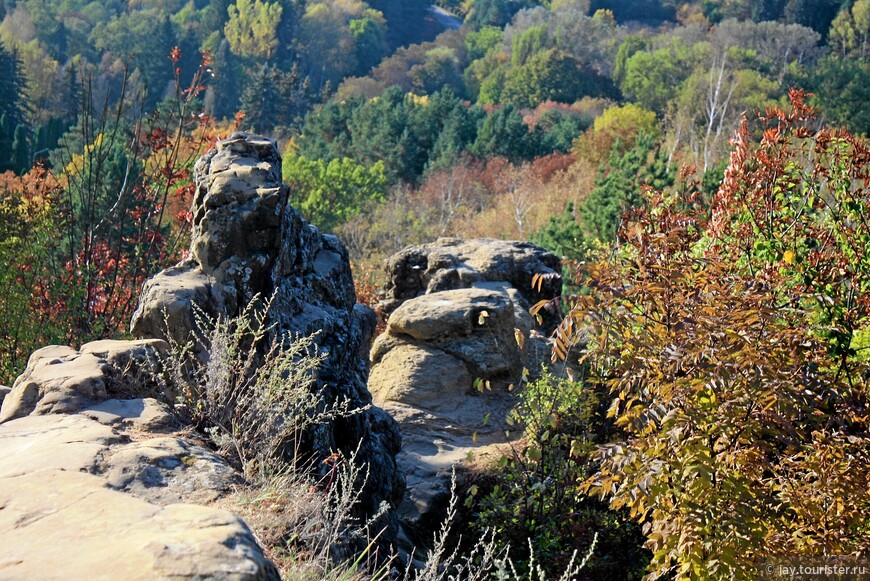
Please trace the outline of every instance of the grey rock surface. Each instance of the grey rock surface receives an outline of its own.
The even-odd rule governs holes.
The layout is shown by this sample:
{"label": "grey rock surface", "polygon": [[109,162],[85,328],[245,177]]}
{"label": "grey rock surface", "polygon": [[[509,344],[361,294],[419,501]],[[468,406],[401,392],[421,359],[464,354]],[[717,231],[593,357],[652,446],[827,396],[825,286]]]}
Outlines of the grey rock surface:
{"label": "grey rock surface", "polygon": [[274,566],[264,557],[248,527],[237,517],[228,512],[190,504],[154,505],[106,487],[98,476],[75,471],[46,469],[0,478],[0,538],[4,538],[0,566],[0,578],[22,580],[117,579],[166,580],[185,579],[274,580],[279,578]]}
{"label": "grey rock surface", "polygon": [[166,344],[157,338],[137,341],[100,341],[86,344],[78,351],[66,346],[48,346],[34,352],[29,359],[26,369],[16,380],[9,394],[4,398],[0,412],[0,423],[30,414],[73,413],[88,405],[114,397],[159,395],[159,388],[150,379],[150,359],[166,348]]}
{"label": "grey rock surface", "polygon": [[4,405],[0,436],[0,538],[4,538],[0,567],[0,579],[151,579],[210,578],[248,580],[277,579],[279,575],[241,519],[225,511],[189,503],[207,503],[228,492],[240,478],[228,464],[203,447],[174,431],[181,427],[169,406],[152,398],[104,399],[113,393],[150,392],[154,386],[142,382],[143,349],[161,347],[161,341],[114,341],[87,344],[77,351],[67,347],[48,347],[35,352]]}
{"label": "grey rock surface", "polygon": [[[371,396],[367,389],[369,345],[376,321],[372,309],[357,304],[347,251],[335,236],[321,233],[288,204],[290,191],[281,182],[281,160],[273,140],[236,132],[197,162],[195,172],[196,191],[193,206],[194,223],[190,259],[156,275],[145,284],[131,325],[136,337],[167,338],[165,319],[175,340],[186,341],[194,327],[193,304],[212,315],[236,317],[255,296],[274,297],[268,320],[275,334],[318,332],[316,341],[327,357],[317,376],[327,404],[346,399],[354,409],[371,405]],[[312,431],[310,452],[322,460],[338,449],[348,454],[358,449],[357,458],[367,466],[368,475],[361,505],[361,516],[375,514],[383,503],[397,505],[404,491],[404,479],[394,460],[401,444],[397,424],[381,410],[371,408]]]}
{"label": "grey rock surface", "polygon": [[[383,308],[389,314],[404,301],[424,294],[496,283],[512,288],[524,300],[516,302],[527,312],[529,307],[541,300],[548,300],[561,294],[562,279],[560,258],[533,243],[490,239],[471,239],[441,238],[433,243],[406,248],[389,258],[386,266],[388,280]],[[532,286],[535,274],[544,276],[540,288]],[[556,321],[546,320],[544,329],[551,330]]]}

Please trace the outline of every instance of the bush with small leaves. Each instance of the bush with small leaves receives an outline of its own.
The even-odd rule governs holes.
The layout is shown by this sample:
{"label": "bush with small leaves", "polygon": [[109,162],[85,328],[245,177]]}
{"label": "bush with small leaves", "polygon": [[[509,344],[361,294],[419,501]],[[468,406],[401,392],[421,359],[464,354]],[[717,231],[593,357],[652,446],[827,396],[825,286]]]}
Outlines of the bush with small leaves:
{"label": "bush with small leaves", "polygon": [[730,162],[709,210],[698,204],[699,190],[667,195],[647,191],[647,204],[625,215],[618,244],[600,261],[588,264],[583,274],[591,293],[579,297],[553,338],[561,357],[577,348],[588,369],[587,381],[610,390],[612,401],[608,415],[627,436],[596,451],[597,469],[581,486],[643,524],[651,557],[650,577],[672,574],[681,579],[756,578],[758,560],[788,555],[864,555],[870,549],[868,488],[870,484],[870,426],[866,409],[868,366],[861,352],[870,323],[870,219],[870,148],[865,140],[841,131],[815,130],[805,94],[793,90],[789,110],[770,109],[760,117],[757,132],[744,123],[736,135]]}
{"label": "bush with small leaves", "polygon": [[643,539],[638,527],[628,522],[624,516],[608,509],[605,504],[582,495],[576,485],[592,472],[590,456],[596,444],[610,438],[612,429],[605,417],[606,409],[599,394],[581,382],[544,372],[540,378],[526,385],[519,394],[519,402],[507,420],[509,425],[523,430],[523,439],[500,458],[492,473],[485,474],[471,488],[468,503],[476,512],[475,526],[496,532],[497,544],[509,548],[508,553],[522,571],[533,575],[537,566],[551,575],[566,568],[573,551],[584,550],[597,538],[596,550],[584,569],[591,579],[639,579],[650,557],[641,547]]}

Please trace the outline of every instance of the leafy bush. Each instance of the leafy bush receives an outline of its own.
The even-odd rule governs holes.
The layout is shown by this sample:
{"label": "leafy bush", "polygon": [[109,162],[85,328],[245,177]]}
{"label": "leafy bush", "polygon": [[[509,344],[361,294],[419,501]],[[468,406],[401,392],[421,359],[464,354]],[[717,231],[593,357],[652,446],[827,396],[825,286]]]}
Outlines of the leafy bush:
{"label": "leafy bush", "polygon": [[238,316],[228,319],[221,317],[213,319],[197,308],[195,338],[183,346],[170,338],[170,353],[159,363],[166,392],[177,393],[183,410],[197,428],[207,431],[222,451],[231,454],[239,463],[248,477],[286,465],[303,465],[307,459],[300,457],[300,448],[307,428],[351,412],[342,401],[327,409],[316,391],[316,375],[326,356],[318,352],[314,336],[274,335],[266,319],[272,300],[263,302],[257,296]]}
{"label": "leafy bush", "polygon": [[657,576],[671,572],[682,578],[755,578],[758,560],[785,555],[861,555],[870,550],[867,489],[870,484],[870,428],[866,415],[867,364],[857,351],[870,324],[870,264],[868,258],[870,200],[865,187],[870,158],[867,141],[842,132],[809,130],[813,114],[801,92],[792,92],[790,110],[769,109],[761,118],[756,144],[746,122],[736,136],[730,163],[709,212],[698,207],[692,188],[678,197],[649,194],[647,207],[628,213],[622,231],[623,244],[584,273],[592,293],[580,297],[556,334],[557,352],[563,355],[578,346],[589,367],[589,382],[610,390],[613,400],[608,414],[627,437],[600,447],[595,456],[599,469],[581,486],[645,524],[646,546],[654,552],[649,572]]}
{"label": "leafy bush", "polygon": [[596,579],[639,578],[648,560],[646,552],[641,549],[642,538],[639,528],[627,523],[625,518],[597,501],[587,498],[578,491],[577,484],[592,472],[589,457],[597,442],[603,442],[611,434],[600,395],[580,382],[546,373],[538,379],[525,386],[519,397],[519,402],[507,420],[510,426],[522,426],[524,437],[522,443],[500,458],[496,468],[471,489],[472,494],[479,496],[475,526],[494,530],[501,547],[510,547],[509,553],[523,571],[534,575],[536,566],[551,575],[565,569],[573,551],[586,549],[597,539],[596,550],[583,570]]}

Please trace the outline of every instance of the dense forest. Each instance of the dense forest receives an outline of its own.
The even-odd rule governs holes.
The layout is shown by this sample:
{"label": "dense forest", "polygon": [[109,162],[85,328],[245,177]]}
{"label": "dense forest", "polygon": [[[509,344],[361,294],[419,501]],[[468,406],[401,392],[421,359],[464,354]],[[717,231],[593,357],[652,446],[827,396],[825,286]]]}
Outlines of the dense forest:
{"label": "dense forest", "polygon": [[[294,204],[317,227],[338,234],[351,250],[361,294],[371,298],[383,258],[407,245],[445,236],[531,239],[568,260],[564,320],[556,338],[557,355],[575,357],[584,336],[611,337],[585,355],[588,392],[574,393],[574,379],[536,386],[577,420],[548,428],[547,418],[527,435],[538,457],[514,462],[513,479],[530,476],[518,466],[554,461],[565,479],[555,501],[541,492],[540,510],[586,516],[547,523],[520,518],[521,502],[497,484],[478,508],[480,523],[511,522],[502,533],[521,544],[527,535],[554,565],[590,527],[611,531],[601,544],[627,556],[629,577],[648,571],[694,578],[727,577],[764,553],[866,555],[868,545],[866,368],[868,337],[868,134],[870,121],[870,0],[442,0],[432,5],[421,0],[110,0],[1,0],[0,5],[0,227],[0,383],[12,381],[34,349],[49,343],[72,343],[124,334],[141,282],[186,255],[193,161],[217,139],[236,129],[276,137]],[[583,492],[602,496],[619,515],[584,500],[565,500],[580,482]],[[591,424],[605,425],[581,455],[575,445]],[[627,441],[595,456],[591,446],[614,441]],[[652,485],[659,476],[701,484]],[[637,549],[637,536],[646,537],[647,553]],[[613,572],[603,560],[593,570]]]}
{"label": "dense forest", "polygon": [[108,3],[36,0],[0,5],[3,77],[0,168],[23,174],[36,162],[58,170],[59,151],[70,158],[88,145],[78,136],[83,102],[96,114],[123,101],[118,130],[131,134],[137,118],[169,108],[192,77],[199,75],[190,107],[212,124],[225,124],[278,137],[286,151],[285,174],[298,190],[297,205],[320,227],[343,234],[356,258],[381,257],[407,242],[445,234],[535,237],[564,253],[557,229],[570,226],[567,247],[581,234],[586,245],[612,238],[618,214],[636,200],[638,186],[645,181],[658,188],[671,184],[678,168],[690,165],[711,193],[721,176],[731,137],[742,115],[783,103],[790,86],[810,90],[821,122],[863,135],[870,122],[863,105],[868,84],[867,41],[870,30],[870,7],[865,1],[745,0],[682,2],[665,0],[599,1],[483,0],[439,3],[454,14],[444,24],[423,1],[189,1]]}

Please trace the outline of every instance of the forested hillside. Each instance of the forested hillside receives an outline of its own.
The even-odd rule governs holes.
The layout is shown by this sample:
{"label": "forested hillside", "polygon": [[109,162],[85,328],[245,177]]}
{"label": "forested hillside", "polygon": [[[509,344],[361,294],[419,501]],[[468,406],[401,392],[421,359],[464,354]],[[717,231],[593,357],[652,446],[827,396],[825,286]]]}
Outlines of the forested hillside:
{"label": "forested hillside", "polygon": [[404,247],[446,236],[531,240],[565,259],[565,296],[535,308],[563,321],[553,338],[554,362],[570,359],[565,375],[518,381],[516,423],[523,442],[463,493],[467,531],[495,530],[525,575],[533,551],[551,576],[599,539],[588,578],[638,578],[646,572],[670,578],[756,578],[758,563],[772,555],[865,556],[870,549],[867,384],[870,341],[870,152],[870,0],[438,0],[109,0],[0,0],[0,384],[10,384],[40,346],[125,336],[144,280],[188,256],[195,159],[235,129],[276,138],[293,206],[322,231],[336,233],[349,249],[360,301],[374,303],[384,259]]}

